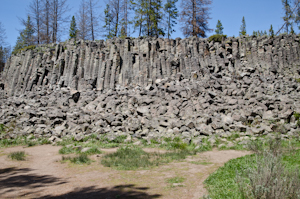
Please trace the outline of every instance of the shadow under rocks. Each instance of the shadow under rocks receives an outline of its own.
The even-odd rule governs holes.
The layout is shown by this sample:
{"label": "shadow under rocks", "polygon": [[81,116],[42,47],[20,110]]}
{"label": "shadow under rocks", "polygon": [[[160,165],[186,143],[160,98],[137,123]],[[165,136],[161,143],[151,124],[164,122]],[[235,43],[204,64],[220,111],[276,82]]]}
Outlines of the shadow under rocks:
{"label": "shadow under rocks", "polygon": [[43,199],[80,199],[84,198],[93,199],[149,199],[158,198],[162,196],[158,194],[151,195],[147,193],[144,192],[150,188],[146,187],[136,187],[132,184],[127,184],[129,185],[121,185],[110,188],[97,188],[93,186],[89,187],[81,188],[77,188],[73,191],[66,194],[61,195],[57,196],[44,196],[40,198]]}
{"label": "shadow under rocks", "polygon": [[0,193],[2,194],[15,191],[17,189],[22,188],[27,189],[31,189],[43,187],[47,186],[60,185],[65,183],[67,183],[56,177],[49,175],[40,175],[34,174],[32,169],[26,168],[20,168],[12,167],[10,168],[0,169]]}

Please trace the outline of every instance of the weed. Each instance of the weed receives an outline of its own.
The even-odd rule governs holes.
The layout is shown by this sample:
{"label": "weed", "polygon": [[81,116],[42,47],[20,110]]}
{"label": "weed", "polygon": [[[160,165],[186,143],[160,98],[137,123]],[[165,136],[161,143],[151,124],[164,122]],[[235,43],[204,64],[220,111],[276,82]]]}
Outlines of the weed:
{"label": "weed", "polygon": [[297,83],[300,83],[300,78],[296,79],[295,79]]}
{"label": "weed", "polygon": [[172,152],[162,153],[147,153],[140,148],[136,147],[122,147],[117,150],[117,152],[110,154],[105,155],[102,160],[101,162],[104,166],[111,167],[122,170],[135,170],[141,168],[148,168],[166,163],[168,163],[174,160],[180,160],[184,159],[189,155],[193,155],[193,153],[189,151],[185,150],[177,150]]}
{"label": "weed", "polygon": [[70,161],[71,163],[78,164],[90,164],[91,162],[91,161],[87,155],[88,154],[80,154],[80,155],[73,157],[66,156],[68,157],[63,156],[62,159],[63,162]]}
{"label": "weed", "polygon": [[12,152],[7,156],[13,160],[24,161],[25,159],[25,151],[19,151],[15,152]]}
{"label": "weed", "polygon": [[256,154],[249,155],[229,161],[222,167],[208,177],[205,182],[209,191],[211,198],[292,198],[299,198],[300,194],[300,177],[298,172],[300,164],[300,150],[287,150],[293,143],[282,142],[277,136],[277,138],[264,141],[260,140],[249,143],[249,148],[253,150]]}
{"label": "weed", "polygon": [[76,150],[71,147],[67,147],[65,146],[59,150],[59,154],[71,154],[76,152]]}
{"label": "weed", "polygon": [[183,183],[185,180],[185,178],[181,177],[172,177],[174,178],[169,178],[165,181],[170,184],[171,184],[171,187],[174,187],[174,184],[179,184],[179,187],[182,187],[183,185],[179,183]]}
{"label": "weed", "polygon": [[203,161],[191,161],[190,163],[198,165],[209,165],[214,163]]}

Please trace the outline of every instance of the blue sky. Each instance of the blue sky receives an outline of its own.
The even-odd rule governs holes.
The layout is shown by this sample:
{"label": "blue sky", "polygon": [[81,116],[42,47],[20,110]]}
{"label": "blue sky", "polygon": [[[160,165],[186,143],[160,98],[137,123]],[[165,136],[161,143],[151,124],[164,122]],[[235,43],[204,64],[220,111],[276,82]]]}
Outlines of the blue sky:
{"label": "blue sky", "polygon": [[[276,32],[283,24],[282,17],[284,13],[282,7],[281,0],[213,0],[211,7],[211,11],[209,25],[210,28],[215,29],[218,19],[222,22],[224,28],[223,32],[229,36],[238,36],[243,15],[245,17],[247,33],[252,34],[253,30],[269,30],[271,23],[275,31]],[[0,20],[6,31],[7,38],[6,41],[13,47],[19,34],[18,30],[23,29],[17,17],[26,18],[27,12],[26,10],[31,0],[1,0],[0,15]],[[81,0],[68,0],[68,3],[71,8],[68,15],[72,16],[78,11]],[[179,22],[176,27],[176,32],[172,34],[172,38],[180,37],[184,37],[180,29],[181,24]],[[105,6],[105,0],[99,0],[99,4],[103,7],[98,11],[102,13]],[[64,40],[67,39],[69,25],[68,23],[63,37],[60,39]],[[181,0],[178,1],[177,6],[180,11],[180,6]],[[297,28],[294,28],[296,32],[299,32]],[[214,34],[212,31],[208,36]]]}

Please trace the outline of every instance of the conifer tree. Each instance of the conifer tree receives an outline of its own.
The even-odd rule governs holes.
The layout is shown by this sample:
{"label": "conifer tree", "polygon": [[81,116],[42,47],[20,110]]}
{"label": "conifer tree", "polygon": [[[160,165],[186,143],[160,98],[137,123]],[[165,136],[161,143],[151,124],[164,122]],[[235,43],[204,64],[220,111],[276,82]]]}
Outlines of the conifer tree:
{"label": "conifer tree", "polygon": [[274,37],[274,32],[272,24],[271,25],[269,31],[269,36]]}
{"label": "conifer tree", "polygon": [[245,35],[246,35],[246,24],[244,16],[243,15],[242,21],[242,25],[241,25],[239,34],[240,36]]}
{"label": "conifer tree", "polygon": [[77,29],[75,17],[73,16],[71,21],[69,33],[69,38],[72,39],[76,39],[77,37],[77,32],[78,30]]}
{"label": "conifer tree", "polygon": [[134,9],[135,13],[135,17],[133,21],[134,27],[135,29],[139,28],[139,36],[143,35],[152,36],[163,36],[165,35],[164,31],[162,27],[163,15],[162,8],[163,10],[162,4],[162,0],[131,0],[132,8]]}
{"label": "conifer tree", "polygon": [[35,44],[34,33],[34,29],[33,24],[29,15],[28,14],[27,20],[25,24],[25,29],[21,31],[20,30],[20,35],[17,39],[17,41],[13,51],[13,53],[17,53],[17,51],[23,48],[28,46],[33,45]]}
{"label": "conifer tree", "polygon": [[178,11],[176,6],[176,2],[177,4],[178,0],[167,0],[166,4],[164,6],[164,10],[167,16],[167,32],[168,40],[169,38],[174,31],[175,33],[175,29],[172,28],[177,24],[176,20],[178,16]]}
{"label": "conifer tree", "polygon": [[285,32],[288,33],[289,33],[289,27],[291,26],[291,22],[290,21],[292,18],[292,12],[290,4],[291,4],[290,0],[282,0],[283,7],[285,14],[283,18],[283,19],[285,23]]}
{"label": "conifer tree", "polygon": [[223,29],[224,29],[220,20],[218,20],[218,24],[217,22],[215,33],[218,34],[223,35]]}
{"label": "conifer tree", "polygon": [[107,3],[106,8],[104,11],[105,16],[104,20],[105,24],[103,27],[105,29],[105,33],[104,36],[108,39],[113,38],[114,36],[114,34],[112,30],[113,29],[112,26],[113,18],[111,12],[109,3],[108,5]]}
{"label": "conifer tree", "polygon": [[181,4],[182,11],[181,12],[181,20],[183,23],[182,29],[183,33],[186,37],[191,36],[202,37],[206,37],[206,33],[212,31],[208,26],[208,22],[210,13],[209,14],[210,7],[207,7],[213,2],[210,0],[183,0]]}

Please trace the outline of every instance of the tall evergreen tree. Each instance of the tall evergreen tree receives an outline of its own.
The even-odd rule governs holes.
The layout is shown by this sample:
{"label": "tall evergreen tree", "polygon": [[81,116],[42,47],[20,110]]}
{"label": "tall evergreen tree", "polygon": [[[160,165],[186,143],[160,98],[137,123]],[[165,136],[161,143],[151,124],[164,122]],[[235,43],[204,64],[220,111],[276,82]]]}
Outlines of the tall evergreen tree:
{"label": "tall evergreen tree", "polygon": [[269,36],[274,37],[274,32],[272,24],[271,25],[269,31]]}
{"label": "tall evergreen tree", "polygon": [[1,22],[0,23],[0,74],[3,71],[5,63],[6,63],[6,61],[10,55],[10,48],[5,41],[6,39],[6,32]]}
{"label": "tall evergreen tree", "polygon": [[220,20],[218,20],[216,27],[215,33],[218,34],[223,35],[223,29],[224,29]]}
{"label": "tall evergreen tree", "polygon": [[75,17],[73,16],[71,21],[69,33],[69,38],[72,39],[76,39],[77,37],[77,30],[78,32],[77,27]]}
{"label": "tall evergreen tree", "polygon": [[285,14],[283,18],[283,19],[285,23],[285,32],[288,33],[289,33],[289,28],[291,25],[291,20],[293,16],[291,15],[293,14],[291,8],[291,0],[282,0],[283,7]]}
{"label": "tall evergreen tree", "polygon": [[173,32],[176,32],[174,28],[175,24],[177,24],[176,20],[177,20],[178,15],[178,11],[176,5],[176,3],[179,1],[177,0],[167,0],[166,4],[164,6],[164,10],[167,16],[167,32],[168,40],[169,38]]}
{"label": "tall evergreen tree", "polygon": [[206,37],[206,33],[211,31],[213,30],[208,27],[208,22],[210,13],[209,12],[210,8],[209,5],[213,2],[210,0],[183,0],[181,4],[182,11],[181,12],[181,20],[183,23],[182,29],[183,33],[186,37],[191,36],[202,37]]}
{"label": "tall evergreen tree", "polygon": [[243,15],[242,21],[242,25],[241,25],[239,34],[240,36],[245,35],[246,35],[246,24],[244,16]]}
{"label": "tall evergreen tree", "polygon": [[131,3],[136,15],[133,21],[133,22],[135,29],[139,28],[139,35],[154,36],[163,36],[165,35],[162,22],[163,22],[163,15],[162,8],[163,10],[162,4],[162,0],[132,0]]}
{"label": "tall evergreen tree", "polygon": [[103,27],[105,29],[105,33],[104,36],[108,39],[110,39],[114,37],[114,34],[112,30],[113,28],[112,29],[113,18],[111,14],[110,5],[108,4],[107,3],[106,8],[104,11],[105,16],[104,20],[105,24]]}
{"label": "tall evergreen tree", "polygon": [[18,51],[19,50],[23,48],[28,46],[33,45],[35,44],[34,31],[34,26],[32,21],[31,20],[30,16],[28,14],[27,20],[25,24],[25,29],[21,31],[20,30],[20,35],[17,39],[16,45],[15,46],[13,50],[13,53],[17,53]]}

